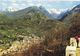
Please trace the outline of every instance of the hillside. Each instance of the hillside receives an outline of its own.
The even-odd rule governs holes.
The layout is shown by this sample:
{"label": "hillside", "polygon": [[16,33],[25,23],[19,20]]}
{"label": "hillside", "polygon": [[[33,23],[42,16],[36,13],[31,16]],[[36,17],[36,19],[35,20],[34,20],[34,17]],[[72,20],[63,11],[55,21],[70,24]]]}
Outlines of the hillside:
{"label": "hillside", "polygon": [[[47,30],[49,30],[47,29],[52,27],[53,25],[54,27],[54,23],[55,24],[53,20],[51,22],[47,22],[49,21],[47,16],[46,16],[42,13],[40,11],[32,10],[34,9],[30,10],[30,12],[26,13],[28,14],[23,15],[20,17],[15,17],[17,18],[13,17],[14,19],[11,18],[11,20],[7,15],[3,14],[0,14],[0,26],[1,38],[2,40],[1,41],[2,45],[7,43],[8,42],[9,43],[18,39],[17,36],[20,35],[27,35],[28,36],[33,34],[39,36],[43,36],[43,32]],[[6,39],[6,43],[5,41]]]}
{"label": "hillside", "polygon": [[79,30],[80,32],[80,13],[74,13],[70,15],[65,18],[64,21],[68,26],[69,24],[69,28],[71,29],[69,29],[70,33],[71,36],[75,36],[80,34]]}
{"label": "hillside", "polygon": [[[64,44],[61,42],[63,38],[66,40],[64,37],[61,37],[64,35],[65,37],[64,33],[65,35],[66,33],[65,34],[63,29],[63,28],[66,29],[66,27],[64,23],[57,21],[48,19],[48,17],[38,12],[36,12],[32,14],[32,11],[30,12],[31,14],[26,14],[31,16],[29,18],[25,18],[11,19],[9,17],[9,20],[7,16],[3,14],[4,15],[0,17],[6,19],[4,20],[1,19],[2,23],[0,23],[0,28],[1,26],[0,32],[1,30],[1,36],[4,36],[2,37],[1,38],[1,48],[4,50],[9,49],[12,45],[13,42],[18,41],[23,41],[24,39],[24,37],[19,37],[19,35],[23,36],[31,36],[33,39],[33,37],[36,38],[32,35],[38,36],[38,38],[41,38],[45,41],[42,41],[42,44],[38,44],[44,49],[41,51],[46,51],[42,54],[45,56],[47,53],[47,55],[50,54],[45,52],[48,52],[47,49],[51,49],[55,51],[59,51],[60,50],[56,50],[52,48],[53,46],[59,47],[57,46],[63,44],[62,46],[64,46]],[[49,42],[53,40],[54,40],[54,41],[59,43],[55,44],[54,42]],[[52,53],[55,55],[57,54]],[[52,44],[53,43],[53,45],[49,45]],[[36,49],[35,53],[37,51]],[[25,55],[27,55],[26,52]],[[61,34],[62,34],[61,36],[60,34]],[[25,37],[27,38],[29,37]],[[37,47],[36,45],[35,47]],[[58,40],[55,40],[56,39]],[[4,54],[4,51],[3,52]],[[62,35],[63,32],[64,34],[63,33]]]}
{"label": "hillside", "polygon": [[65,48],[69,43],[70,36],[71,37],[75,36],[79,34],[80,34],[80,13],[76,12],[74,12],[70,14],[68,14],[65,18],[64,16],[64,20],[61,21],[55,20],[50,19],[50,18],[39,10],[39,8],[35,7],[29,7],[29,8],[15,12],[14,12],[10,14],[8,13],[7,15],[3,13],[0,14],[0,53],[1,53],[0,55],[4,56],[8,55],[9,56],[15,56],[13,55],[17,56],[15,55],[20,56],[42,56],[40,55],[45,56],[64,56],[65,54]]}

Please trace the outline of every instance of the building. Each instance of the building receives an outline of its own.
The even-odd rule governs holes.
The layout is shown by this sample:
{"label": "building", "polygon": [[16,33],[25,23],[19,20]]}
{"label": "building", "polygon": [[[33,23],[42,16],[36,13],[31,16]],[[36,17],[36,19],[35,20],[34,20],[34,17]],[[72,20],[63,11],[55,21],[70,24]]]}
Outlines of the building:
{"label": "building", "polygon": [[66,52],[65,56],[80,56],[80,38],[75,39],[77,38],[73,37],[71,37],[73,38],[70,38],[70,45],[66,47]]}

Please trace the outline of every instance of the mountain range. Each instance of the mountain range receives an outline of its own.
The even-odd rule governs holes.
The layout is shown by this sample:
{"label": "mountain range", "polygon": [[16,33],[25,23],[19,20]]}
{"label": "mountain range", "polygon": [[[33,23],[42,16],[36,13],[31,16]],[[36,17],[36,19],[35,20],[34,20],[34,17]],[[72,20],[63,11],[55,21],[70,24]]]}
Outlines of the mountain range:
{"label": "mountain range", "polygon": [[[49,18],[49,19],[53,19],[53,16],[43,6],[37,7],[37,6],[31,6],[31,7],[26,8],[22,10],[19,10],[19,11],[14,11],[15,12],[7,11],[7,12],[2,12],[7,15],[9,18],[12,18],[15,17],[16,18],[26,17],[28,14],[32,13],[35,14],[36,12],[39,12],[43,14]],[[35,13],[34,13],[35,12]]]}
{"label": "mountain range", "polygon": [[59,16],[60,20],[62,20],[69,15],[75,13],[80,13],[80,4],[78,5],[77,5],[71,9],[66,11],[67,12],[62,12]]}
{"label": "mountain range", "polygon": [[14,12],[10,11],[2,12],[3,13],[7,15],[7,16],[11,18],[12,17],[19,17],[24,16],[25,18],[26,14],[27,14],[31,12],[33,10],[36,12],[40,12],[48,17],[50,18],[48,19],[55,19],[53,20],[58,19],[58,17],[60,13],[59,14],[58,10],[55,9],[54,11],[54,9],[50,10],[45,9],[43,6],[38,6],[40,7],[35,6],[31,6],[31,7],[26,8],[22,10],[16,11],[12,11]]}
{"label": "mountain range", "polygon": [[59,20],[63,20],[67,15],[77,11],[78,12],[80,12],[80,4],[76,6],[71,9],[69,9],[65,11],[59,12],[60,11],[55,9],[51,10],[47,10],[42,6],[39,7],[35,6],[29,7],[22,10],[11,12],[10,11],[6,12],[6,15],[10,17],[18,17],[25,16],[23,17],[27,16],[24,14],[30,13],[30,11],[34,10],[34,11],[43,13],[45,15],[48,17],[50,18],[48,19],[54,19],[54,20],[58,19]]}
{"label": "mountain range", "polygon": [[[2,48],[2,51],[5,50],[9,49],[13,42],[16,41],[21,41],[22,43],[23,39],[27,40],[31,39],[32,40],[31,38],[36,38],[37,37],[33,37],[34,36],[33,35],[37,36],[44,41],[40,41],[42,42],[38,44],[41,44],[36,47],[36,45],[34,45],[36,43],[32,44],[32,46],[29,48],[33,48],[33,49],[29,49],[31,50],[30,54],[31,54],[33,50],[35,52],[32,55],[33,56],[35,56],[36,53],[36,56],[41,56],[39,55],[46,56],[64,56],[65,54],[65,49],[69,42],[70,37],[75,37],[76,35],[80,35],[80,4],[76,6],[69,10],[66,10],[66,11],[59,14],[56,14],[56,12],[54,12],[54,10],[50,12],[46,10],[43,6],[37,7],[38,6],[33,6],[26,8],[22,10],[11,12],[12,11],[2,12],[0,14],[0,48]],[[27,51],[28,50],[24,51],[25,55],[32,56],[30,55],[28,55]],[[31,37],[30,37],[25,37],[25,38],[22,36],[31,36]],[[35,49],[34,50],[34,46],[36,48],[38,47],[38,49]],[[9,54],[11,53],[9,52],[5,52]],[[5,56],[7,55],[4,53],[2,53],[6,55],[3,56]],[[19,36],[21,35],[22,37]],[[26,43],[25,41],[24,44]],[[8,55],[11,56],[13,55]],[[28,39],[26,38],[30,38]],[[39,49],[39,53],[38,51]]]}
{"label": "mountain range", "polygon": [[[38,11],[49,17],[50,19],[54,19],[55,20],[56,19],[61,20],[65,19],[63,18],[67,16],[67,15],[77,11],[78,12],[80,12],[80,4],[76,6],[71,9],[70,9],[60,12],[59,11],[55,9],[56,10],[52,9],[54,10],[46,10],[43,6],[37,7],[38,6],[33,6],[26,8],[22,10],[12,12],[10,11],[4,12],[7,16],[12,17],[19,17],[23,16],[32,10],[36,11],[37,12]],[[59,12],[59,13],[58,14],[58,12]]]}

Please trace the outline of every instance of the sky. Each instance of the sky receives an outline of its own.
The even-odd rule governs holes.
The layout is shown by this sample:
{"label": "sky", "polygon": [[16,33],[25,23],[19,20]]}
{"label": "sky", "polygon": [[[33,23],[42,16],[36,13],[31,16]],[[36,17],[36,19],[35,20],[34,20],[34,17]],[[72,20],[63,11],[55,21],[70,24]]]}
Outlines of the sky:
{"label": "sky", "polygon": [[79,4],[80,4],[80,1],[75,0],[77,1],[71,0],[73,1],[68,0],[70,1],[66,0],[68,1],[64,0],[65,1],[57,0],[58,1],[54,0],[0,0],[0,11],[10,10],[14,11],[15,9],[15,11],[20,10],[26,8],[30,6],[42,6],[49,10],[50,9],[55,9],[53,8],[58,9],[64,9],[71,8]]}

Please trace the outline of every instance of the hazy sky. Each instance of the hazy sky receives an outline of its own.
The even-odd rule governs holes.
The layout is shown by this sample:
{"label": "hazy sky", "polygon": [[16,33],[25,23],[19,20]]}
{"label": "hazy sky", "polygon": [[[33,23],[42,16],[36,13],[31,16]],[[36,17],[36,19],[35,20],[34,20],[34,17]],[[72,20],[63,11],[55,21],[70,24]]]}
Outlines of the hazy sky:
{"label": "hazy sky", "polygon": [[62,9],[71,8],[76,5],[80,4],[80,1],[61,1],[47,0],[0,0],[0,10],[4,10],[3,11],[7,9],[7,8],[10,9],[18,10],[23,9],[30,6],[42,6],[46,8],[47,9],[54,9],[52,8],[58,9]]}

